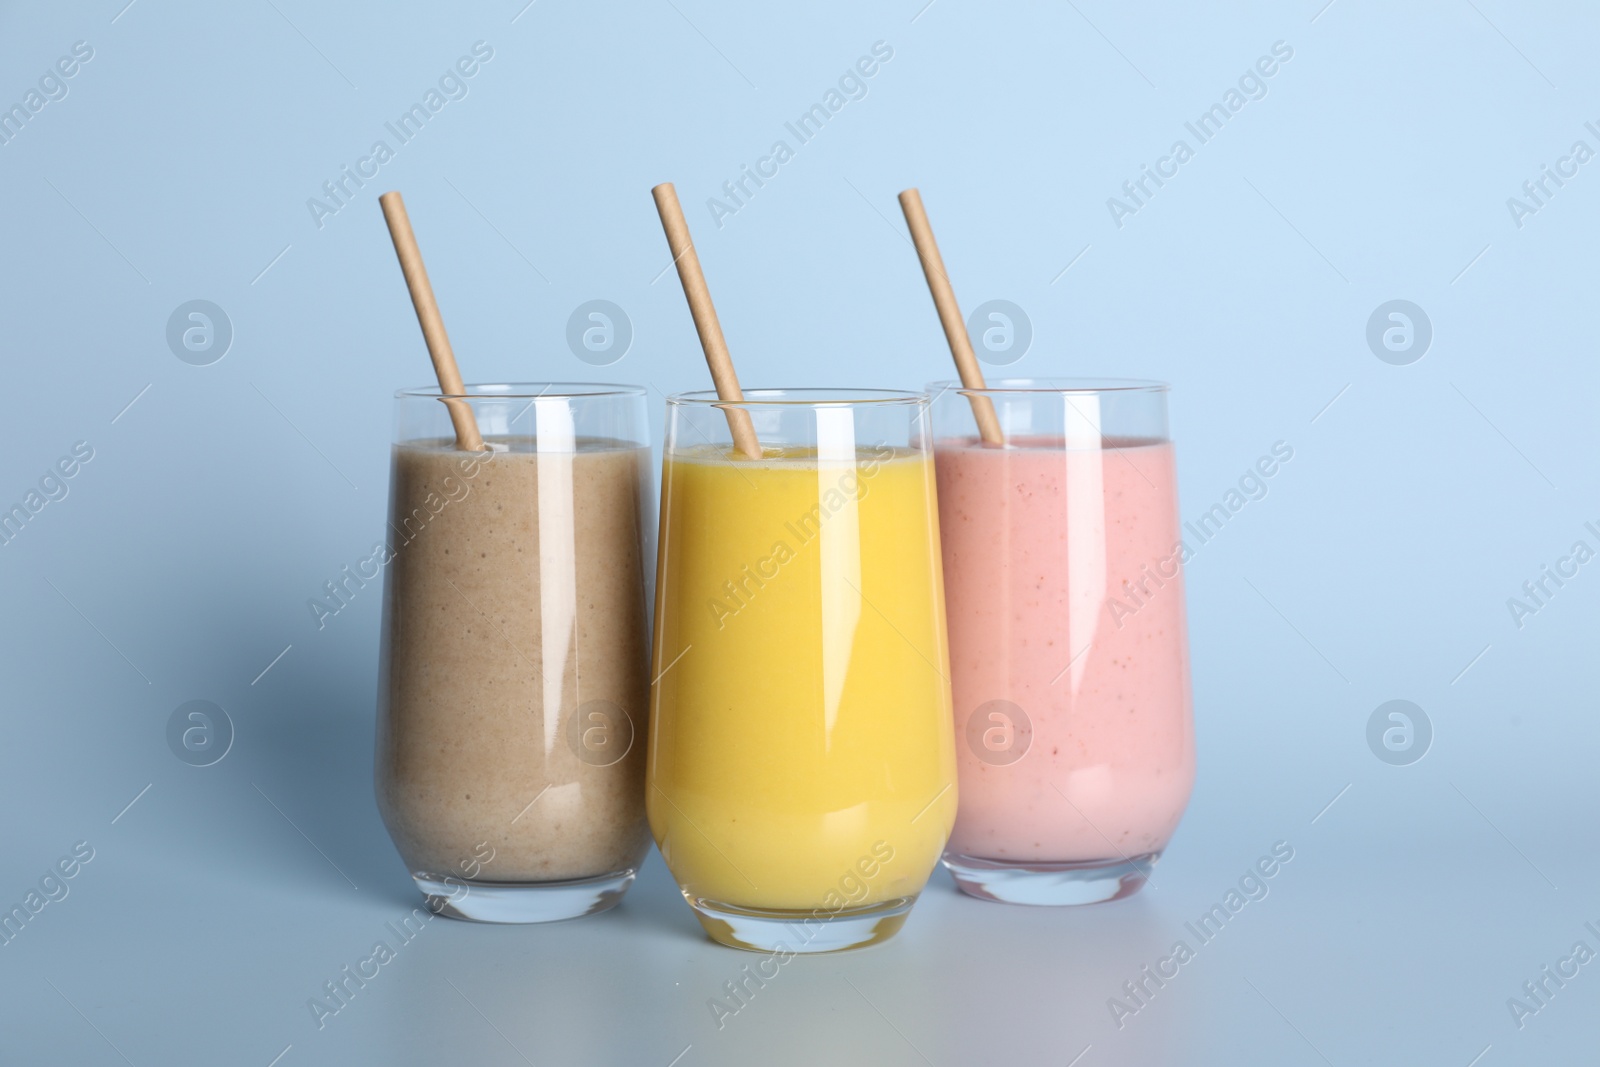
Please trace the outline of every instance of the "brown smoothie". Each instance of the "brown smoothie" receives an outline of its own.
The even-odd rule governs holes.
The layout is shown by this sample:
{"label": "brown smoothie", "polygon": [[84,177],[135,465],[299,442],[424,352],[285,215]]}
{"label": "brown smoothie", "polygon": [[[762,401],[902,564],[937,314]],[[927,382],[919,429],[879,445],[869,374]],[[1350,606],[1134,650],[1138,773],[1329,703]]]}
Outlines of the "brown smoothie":
{"label": "brown smoothie", "polygon": [[381,666],[375,785],[380,813],[412,874],[460,877],[493,848],[473,878],[486,882],[535,882],[587,878],[637,868],[648,844],[644,797],[649,657],[645,571],[649,558],[649,450],[622,442],[579,438],[577,452],[536,452],[530,438],[491,438],[491,456],[457,451],[452,441],[410,442],[393,449],[389,533],[393,550],[384,585],[385,652]]}

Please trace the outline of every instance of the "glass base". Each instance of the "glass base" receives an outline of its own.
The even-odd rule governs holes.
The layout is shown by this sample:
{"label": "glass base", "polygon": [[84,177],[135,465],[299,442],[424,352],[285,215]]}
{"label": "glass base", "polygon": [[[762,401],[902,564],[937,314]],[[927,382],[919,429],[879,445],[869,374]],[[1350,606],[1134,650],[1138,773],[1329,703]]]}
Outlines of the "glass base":
{"label": "glass base", "polygon": [[549,882],[487,882],[451,877],[447,880],[424,875],[413,875],[414,880],[426,899],[428,908],[436,914],[450,918],[487,923],[516,924],[549,922],[577,918],[607,910],[618,904],[638,871],[629,868],[592,878]]}
{"label": "glass base", "polygon": [[1124,859],[1065,862],[1028,861],[998,861],[947,852],[942,861],[961,891],[976,898],[1001,903],[1048,906],[1084,905],[1118,900],[1132,895],[1144,885],[1161,852],[1157,851]]}
{"label": "glass base", "polygon": [[754,909],[684,895],[709,936],[720,944],[744,950],[771,953],[817,954],[847,950],[885,941],[901,928],[917,897],[912,896],[836,911],[823,907],[807,910]]}

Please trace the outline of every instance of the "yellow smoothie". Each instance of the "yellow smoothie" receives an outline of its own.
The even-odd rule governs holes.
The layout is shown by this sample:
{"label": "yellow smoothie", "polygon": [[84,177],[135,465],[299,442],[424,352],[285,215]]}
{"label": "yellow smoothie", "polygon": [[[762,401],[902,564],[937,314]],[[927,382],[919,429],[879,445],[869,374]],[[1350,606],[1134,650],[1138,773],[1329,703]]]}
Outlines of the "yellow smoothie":
{"label": "yellow smoothie", "polygon": [[814,911],[823,916],[919,894],[953,826],[957,799],[948,656],[932,461],[924,452],[882,447],[819,459],[815,449],[769,449],[762,460],[735,459],[712,447],[669,453],[664,468],[657,597],[647,807],[654,838],[687,897],[746,908]]}

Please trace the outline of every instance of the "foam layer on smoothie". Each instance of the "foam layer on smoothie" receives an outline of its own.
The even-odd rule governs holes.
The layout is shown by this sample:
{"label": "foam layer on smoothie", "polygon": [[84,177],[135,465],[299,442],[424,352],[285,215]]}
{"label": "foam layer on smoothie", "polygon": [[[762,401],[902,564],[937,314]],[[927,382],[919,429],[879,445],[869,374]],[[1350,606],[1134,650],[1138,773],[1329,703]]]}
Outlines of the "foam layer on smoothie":
{"label": "foam layer on smoothie", "polygon": [[[386,571],[384,613],[390,639],[382,669],[377,761],[379,811],[413,873],[449,875],[485,841],[495,850],[478,877],[487,881],[546,881],[595,876],[637,866],[647,845],[643,784],[649,676],[646,589],[649,450],[614,441],[579,438],[576,451],[537,452],[531,438],[491,438],[492,457],[479,459],[443,441],[411,443],[394,448],[389,531],[397,552]],[[627,740],[618,713],[632,721],[631,749],[613,764],[603,766]]]}

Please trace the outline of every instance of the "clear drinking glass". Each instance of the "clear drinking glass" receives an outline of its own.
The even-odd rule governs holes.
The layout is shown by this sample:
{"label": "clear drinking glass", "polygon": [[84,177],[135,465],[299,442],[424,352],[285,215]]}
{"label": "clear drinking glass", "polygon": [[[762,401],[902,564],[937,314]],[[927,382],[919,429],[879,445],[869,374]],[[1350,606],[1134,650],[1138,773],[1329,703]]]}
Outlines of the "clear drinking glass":
{"label": "clear drinking glass", "polygon": [[[747,391],[744,403],[726,406],[708,392],[669,398],[663,478],[647,799],[653,835],[684,896],[713,940],[742,949],[826,952],[882,940],[898,930],[937,862],[956,810],[955,767],[933,472],[923,394],[884,391],[787,389]],[[765,454],[755,461],[733,450],[725,410],[731,406],[748,412]]]}
{"label": "clear drinking glass", "polygon": [[[1015,378],[972,391],[953,381],[930,384],[962,804],[943,860],[962,890],[982,899],[1025,904],[1085,904],[1127,896],[1141,887],[1174,831],[1190,797],[1195,769],[1182,566],[1190,553],[1180,539],[1173,446],[1167,431],[1165,383]],[[992,405],[1005,438],[998,448],[979,437],[973,403]]]}
{"label": "clear drinking glass", "polygon": [[[491,922],[537,922],[586,915],[615,905],[631,882],[648,846],[643,791],[648,666],[648,566],[653,550],[650,459],[644,389],[632,386],[533,383],[470,386],[457,398],[426,388],[397,392],[388,534],[358,566],[357,585],[385,571],[376,763],[377,804],[397,848],[432,909],[447,916]],[[488,449],[480,453],[457,449],[448,406],[470,406]]]}

